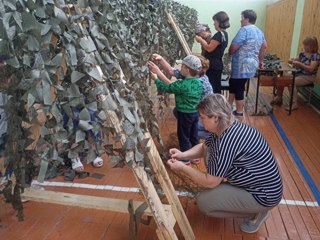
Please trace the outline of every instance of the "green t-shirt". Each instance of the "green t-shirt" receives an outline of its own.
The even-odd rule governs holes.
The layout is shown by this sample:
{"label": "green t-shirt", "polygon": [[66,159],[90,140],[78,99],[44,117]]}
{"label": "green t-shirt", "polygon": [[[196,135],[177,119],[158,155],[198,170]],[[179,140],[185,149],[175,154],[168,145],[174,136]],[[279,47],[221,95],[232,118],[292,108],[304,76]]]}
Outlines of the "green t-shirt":
{"label": "green t-shirt", "polygon": [[186,113],[193,113],[198,111],[195,109],[196,105],[200,102],[202,95],[203,91],[203,87],[201,81],[197,78],[186,78],[182,80],[178,80],[170,84],[166,84],[161,81],[162,80],[157,79],[156,78],[155,83],[158,89],[162,92],[175,94],[175,97],[176,107],[178,111]]}

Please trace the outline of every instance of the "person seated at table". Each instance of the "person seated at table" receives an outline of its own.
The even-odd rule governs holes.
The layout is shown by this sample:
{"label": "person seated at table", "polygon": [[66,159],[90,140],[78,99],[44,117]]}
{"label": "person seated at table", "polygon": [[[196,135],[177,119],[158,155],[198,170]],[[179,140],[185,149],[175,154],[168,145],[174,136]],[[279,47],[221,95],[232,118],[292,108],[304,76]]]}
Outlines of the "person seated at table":
{"label": "person seated at table", "polygon": [[[249,217],[240,226],[241,230],[248,233],[253,233],[257,231],[267,218],[271,209],[278,205],[282,198],[283,188],[282,180],[276,160],[266,140],[258,130],[250,126],[236,120],[232,113],[232,108],[224,96],[220,94],[211,94],[202,99],[196,108],[199,112],[204,126],[211,134],[205,141],[184,152],[177,149],[170,149],[170,158],[167,163],[172,170],[177,171],[188,176],[196,183],[207,189],[197,193],[196,198],[198,206],[201,212],[211,217],[223,218],[236,217]],[[206,173],[195,168],[188,168],[179,160],[199,158],[203,156],[206,160]]]}
{"label": "person seated at table", "polygon": [[[295,84],[293,94],[293,99],[292,110],[296,110],[298,107],[297,100],[298,92],[297,88],[314,83],[316,79],[316,76],[318,69],[320,61],[320,55],[318,52],[318,42],[316,37],[306,37],[303,41],[303,45],[304,51],[299,54],[297,58],[291,59],[287,62],[297,68],[295,80]],[[282,105],[282,97],[284,89],[283,87],[277,87],[277,95],[275,99],[270,104],[277,104]],[[289,110],[289,105],[284,109]],[[291,90],[289,87],[289,93]]]}

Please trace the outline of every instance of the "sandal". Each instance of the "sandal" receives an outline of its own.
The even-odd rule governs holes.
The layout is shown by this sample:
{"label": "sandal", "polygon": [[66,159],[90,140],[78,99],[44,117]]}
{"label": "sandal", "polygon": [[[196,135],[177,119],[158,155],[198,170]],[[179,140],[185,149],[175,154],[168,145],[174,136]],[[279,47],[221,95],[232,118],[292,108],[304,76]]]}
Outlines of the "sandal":
{"label": "sandal", "polygon": [[84,171],[84,167],[79,157],[78,157],[74,159],[71,159],[72,165],[72,169],[76,172],[80,172]]}
{"label": "sandal", "polygon": [[102,167],[104,163],[102,158],[100,157],[98,157],[94,159],[92,163],[93,166],[97,168],[98,168]]}

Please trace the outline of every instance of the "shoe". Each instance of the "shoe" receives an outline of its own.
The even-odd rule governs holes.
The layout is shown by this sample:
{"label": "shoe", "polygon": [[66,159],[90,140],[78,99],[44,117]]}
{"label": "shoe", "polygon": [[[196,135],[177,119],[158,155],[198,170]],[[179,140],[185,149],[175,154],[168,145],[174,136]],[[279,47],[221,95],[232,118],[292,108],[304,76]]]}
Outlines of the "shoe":
{"label": "shoe", "polygon": [[190,160],[179,160],[182,162],[186,165],[189,166],[191,166],[191,164]]}
{"label": "shoe", "polygon": [[233,114],[234,116],[243,117],[243,113],[240,113],[235,110],[234,109]]}
{"label": "shoe", "polygon": [[247,221],[241,224],[240,223],[240,227],[241,231],[248,233],[254,233],[258,231],[260,227],[265,221],[269,216],[269,211],[264,211],[266,212],[261,212],[256,214],[254,218]]}
{"label": "shoe", "polygon": [[98,157],[94,159],[92,163],[92,164],[95,168],[99,168],[103,166],[104,162],[102,158],[100,157]]}
{"label": "shoe", "polygon": [[[298,105],[297,104],[293,104],[291,109],[291,111],[296,110],[298,109]],[[285,109],[287,111],[289,111],[290,110],[290,106],[286,106]]]}
{"label": "shoe", "polygon": [[270,103],[272,105],[281,105],[282,103],[282,98],[281,97],[277,97],[273,99]]}
{"label": "shoe", "polygon": [[75,172],[79,172],[84,171],[84,167],[79,157],[78,157],[74,159],[71,159],[72,164],[72,168]]}
{"label": "shoe", "polygon": [[196,165],[200,164],[201,160],[202,159],[194,159],[190,161],[191,163]]}

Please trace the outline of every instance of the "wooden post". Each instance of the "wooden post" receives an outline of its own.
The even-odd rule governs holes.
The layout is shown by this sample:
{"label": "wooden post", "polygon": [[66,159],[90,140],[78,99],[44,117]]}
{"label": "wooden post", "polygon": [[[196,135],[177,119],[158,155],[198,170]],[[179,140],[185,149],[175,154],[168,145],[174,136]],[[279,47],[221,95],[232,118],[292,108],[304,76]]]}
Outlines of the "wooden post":
{"label": "wooden post", "polygon": [[[141,188],[141,190],[149,206],[153,213],[153,215],[158,227],[158,229],[162,234],[165,239],[178,239],[174,231],[174,224],[171,223],[173,222],[166,219],[172,219],[174,216],[170,216],[171,212],[170,213],[169,216],[165,214],[165,211],[163,206],[158,195],[154,186],[150,179],[147,175],[145,171],[143,166],[139,166],[134,160],[131,167],[135,176],[135,177]],[[121,136],[120,142],[124,145],[126,138],[119,120],[118,117],[114,111],[106,110],[105,112],[109,122],[116,130],[117,134]],[[126,155],[133,155],[133,151],[128,151]]]}
{"label": "wooden post", "polygon": [[167,14],[169,23],[171,24],[179,39],[186,54],[189,55],[191,54],[191,51],[182,33],[180,28],[179,27],[175,22],[173,17],[169,11]]}
{"label": "wooden post", "polygon": [[186,216],[179,199],[172,184],[171,180],[163,164],[162,160],[149,132],[145,133],[145,138],[149,138],[150,140],[148,143],[147,148],[150,148],[150,150],[147,154],[152,166],[155,173],[155,177],[156,177],[164,192],[172,208],[173,213],[176,220],[182,232],[185,239],[189,239],[191,240],[195,239],[195,237],[190,224]]}

